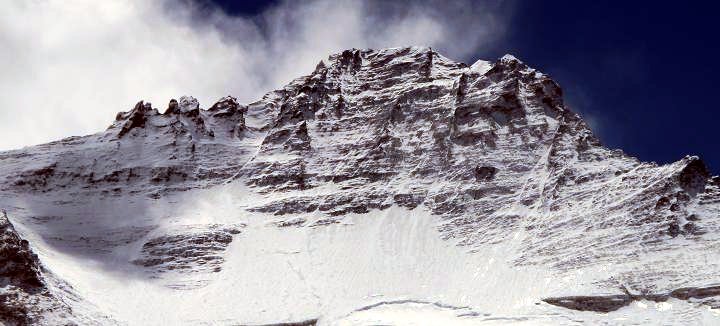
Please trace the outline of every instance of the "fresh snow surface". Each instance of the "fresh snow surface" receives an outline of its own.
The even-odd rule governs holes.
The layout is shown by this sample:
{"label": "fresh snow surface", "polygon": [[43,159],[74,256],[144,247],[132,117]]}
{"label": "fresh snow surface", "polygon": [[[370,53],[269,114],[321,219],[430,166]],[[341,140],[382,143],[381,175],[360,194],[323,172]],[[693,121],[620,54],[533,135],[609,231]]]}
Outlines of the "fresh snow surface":
{"label": "fresh snow surface", "polygon": [[484,74],[489,70],[490,70],[493,66],[491,62],[482,60],[479,60],[470,66],[469,71],[474,72],[480,74]]}
{"label": "fresh snow surface", "polygon": [[[275,217],[238,211],[256,199],[243,185],[231,184],[209,190],[196,190],[167,198],[155,208],[166,213],[157,228],[168,228],[173,225],[243,223],[247,225],[226,251],[223,271],[211,275],[209,285],[197,289],[174,290],[167,284],[188,282],[198,276],[175,275],[162,280],[147,278],[139,268],[126,264],[139,249],[140,240],[115,248],[110,258],[100,261],[78,257],[47,246],[40,238],[31,240],[50,271],[67,282],[77,293],[105,315],[129,325],[232,325],[240,321],[246,324],[264,324],[298,321],[319,318],[319,325],[498,325],[509,324],[532,325],[578,325],[584,323],[643,324],[657,320],[681,322],[690,314],[698,321],[720,322],[720,313],[709,309],[697,310],[686,302],[675,300],[667,303],[639,302],[605,316],[590,312],[575,312],[543,303],[538,299],[549,293],[565,293],[569,287],[580,293],[597,291],[583,281],[597,277],[612,266],[578,270],[558,279],[551,270],[540,268],[520,268],[507,263],[507,254],[518,249],[516,241],[473,249],[473,254],[451,242],[441,240],[437,228],[439,220],[421,209],[409,210],[397,207],[374,213],[371,218],[364,214],[351,214],[337,224],[315,228],[299,227],[278,228],[272,222]],[[138,216],[109,209],[132,199],[121,198],[94,207],[110,213],[106,220],[117,221],[117,227],[148,223]],[[86,220],[93,214],[78,212],[78,220]],[[315,213],[301,217],[312,220],[322,218]]]}

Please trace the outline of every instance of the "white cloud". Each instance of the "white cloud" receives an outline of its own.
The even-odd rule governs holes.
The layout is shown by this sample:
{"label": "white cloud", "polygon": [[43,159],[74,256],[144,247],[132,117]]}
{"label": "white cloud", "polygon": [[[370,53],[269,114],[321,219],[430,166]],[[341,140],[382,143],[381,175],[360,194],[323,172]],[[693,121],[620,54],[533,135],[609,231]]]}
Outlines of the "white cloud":
{"label": "white cloud", "polygon": [[138,100],[145,99],[162,109],[169,99],[186,94],[196,96],[205,108],[222,96],[231,94],[246,102],[258,99],[262,94],[311,71],[320,59],[346,48],[374,48],[411,45],[428,45],[453,58],[468,58],[478,47],[487,46],[503,32],[503,15],[497,8],[468,1],[399,4],[395,2],[319,1],[281,3],[254,17],[234,17],[195,2],[88,0],[16,0],[0,6],[0,111],[0,150],[45,142],[73,135],[81,135],[99,131],[110,123],[116,112],[127,110]]}

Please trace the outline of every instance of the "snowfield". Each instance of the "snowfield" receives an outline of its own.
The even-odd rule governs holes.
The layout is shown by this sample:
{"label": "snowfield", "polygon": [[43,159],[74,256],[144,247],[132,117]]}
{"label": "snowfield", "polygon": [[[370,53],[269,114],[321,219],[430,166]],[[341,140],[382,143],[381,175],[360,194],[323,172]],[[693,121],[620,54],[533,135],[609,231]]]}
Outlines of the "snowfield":
{"label": "snowfield", "polygon": [[[470,66],[446,58],[429,48],[415,47],[376,50],[348,50],[323,60],[313,72],[246,106],[227,96],[206,110],[190,96],[171,101],[163,114],[149,103],[140,102],[130,111],[120,113],[106,132],[0,153],[0,207],[6,209],[9,223],[2,229],[9,242],[0,245],[0,261],[14,268],[0,271],[0,321],[7,324],[80,325],[604,325],[720,324],[720,229],[720,178],[711,176],[700,158],[689,156],[667,166],[644,162],[602,146],[581,118],[564,105],[559,85],[509,54],[494,62],[480,61]],[[25,265],[14,265],[20,256]]]}

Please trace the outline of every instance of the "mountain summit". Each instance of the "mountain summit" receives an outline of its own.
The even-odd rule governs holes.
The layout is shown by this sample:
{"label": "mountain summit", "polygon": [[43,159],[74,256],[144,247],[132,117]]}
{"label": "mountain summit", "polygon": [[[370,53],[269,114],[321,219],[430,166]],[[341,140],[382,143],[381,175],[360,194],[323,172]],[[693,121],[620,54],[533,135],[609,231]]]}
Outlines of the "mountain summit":
{"label": "mountain summit", "polygon": [[[205,110],[192,96],[174,99],[162,110],[140,100],[130,111],[119,113],[105,132],[0,153],[0,203],[21,232],[12,234],[10,250],[35,250],[24,254],[23,279],[38,281],[42,291],[24,292],[20,298],[0,287],[0,304],[19,308],[7,314],[0,308],[0,321],[23,323],[13,316],[29,308],[38,324],[269,324],[288,323],[333,325],[402,324],[415,320],[432,324],[496,322],[500,320],[558,325],[623,319],[630,323],[695,323],[720,320],[717,254],[719,244],[720,177],[711,177],[702,160],[692,155],[662,167],[604,147],[581,118],[563,103],[562,89],[552,79],[508,54],[493,62],[457,63],[428,48],[413,47],[376,50],[347,50],[322,60],[312,72],[246,106],[229,95]],[[42,297],[59,307],[33,310],[33,302]],[[0,263],[14,259],[2,251],[8,246],[0,242]],[[17,247],[22,235],[30,247]]]}

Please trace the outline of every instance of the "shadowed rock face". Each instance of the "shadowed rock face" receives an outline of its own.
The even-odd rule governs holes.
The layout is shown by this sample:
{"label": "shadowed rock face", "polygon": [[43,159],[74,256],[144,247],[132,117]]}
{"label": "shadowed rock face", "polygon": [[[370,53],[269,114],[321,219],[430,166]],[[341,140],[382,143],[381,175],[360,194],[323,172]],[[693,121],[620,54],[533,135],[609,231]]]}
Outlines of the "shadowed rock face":
{"label": "shadowed rock face", "polygon": [[7,325],[31,325],[43,323],[43,313],[47,311],[70,311],[65,305],[58,301],[49,293],[43,275],[43,269],[36,254],[32,252],[27,241],[20,237],[4,212],[0,217],[0,324]]}
{"label": "shadowed rock face", "polygon": [[0,287],[4,288],[0,292],[0,321],[4,323],[23,325],[35,321],[31,316],[31,307],[26,305],[25,297],[40,292],[45,289],[42,279],[38,257],[30,250],[28,242],[20,238],[4,212],[0,218]]}
{"label": "shadowed rock face", "polygon": [[36,254],[31,251],[29,247],[29,243],[25,240],[20,238],[7,216],[0,216],[0,281],[7,284],[13,284],[19,287],[29,289],[38,288],[44,286],[41,276],[39,260]]}
{"label": "shadowed rock face", "polygon": [[546,302],[550,304],[570,309],[582,311],[608,312],[617,310],[629,304],[633,301],[630,296],[624,295],[613,295],[609,296],[576,296],[552,298],[542,299]]}
{"label": "shadowed rock face", "polygon": [[233,240],[233,236],[239,234],[242,226],[233,227],[217,225],[205,226],[198,225],[194,226],[187,226],[168,234],[150,239],[142,247],[142,258],[133,261],[134,264],[149,268],[157,273],[162,273],[174,271],[182,273],[215,272],[220,272],[223,261],[222,253]]}
{"label": "shadowed rock face", "polygon": [[252,325],[245,325],[248,326],[314,326],[317,324],[317,320],[313,319],[309,320],[305,320],[305,321],[294,322],[278,323],[272,324]]}
{"label": "shadowed rock face", "polygon": [[570,309],[582,311],[609,312],[617,310],[637,300],[645,300],[657,302],[663,302],[673,298],[682,300],[697,299],[708,299],[698,302],[713,308],[720,308],[720,286],[712,286],[708,287],[691,287],[674,290],[668,293],[658,294],[631,294],[629,293],[617,295],[597,296],[575,296],[548,298],[542,300],[545,302],[554,305]]}

